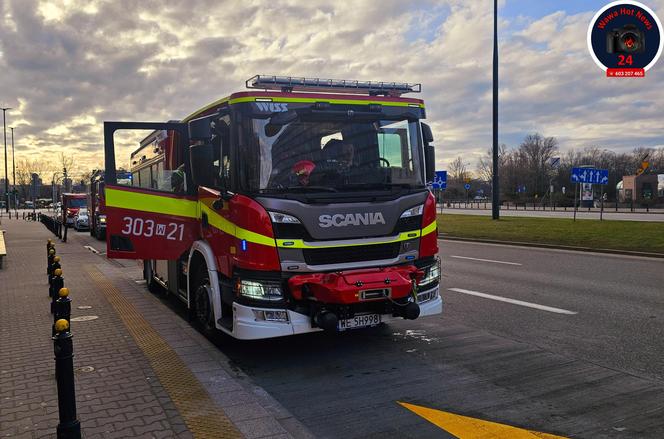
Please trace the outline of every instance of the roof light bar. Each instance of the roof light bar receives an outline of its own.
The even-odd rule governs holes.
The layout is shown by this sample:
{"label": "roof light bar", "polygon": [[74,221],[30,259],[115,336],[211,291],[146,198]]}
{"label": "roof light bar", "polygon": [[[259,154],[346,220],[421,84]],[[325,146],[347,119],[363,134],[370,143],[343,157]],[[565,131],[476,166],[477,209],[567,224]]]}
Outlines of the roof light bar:
{"label": "roof light bar", "polygon": [[283,92],[300,91],[323,92],[338,92],[358,94],[383,95],[397,97],[406,93],[417,93],[421,92],[421,84],[411,84],[405,83],[330,79],[263,75],[256,75],[246,81],[246,88],[273,90],[279,90]]}

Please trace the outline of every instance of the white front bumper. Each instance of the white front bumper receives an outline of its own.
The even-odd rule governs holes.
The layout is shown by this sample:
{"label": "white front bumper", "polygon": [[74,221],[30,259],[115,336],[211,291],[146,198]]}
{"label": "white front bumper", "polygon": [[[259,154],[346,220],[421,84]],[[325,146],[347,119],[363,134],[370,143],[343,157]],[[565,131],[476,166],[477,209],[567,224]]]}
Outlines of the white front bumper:
{"label": "white front bumper", "polygon": [[[322,331],[319,327],[312,327],[311,320],[309,316],[288,310],[279,310],[272,308],[248,307],[237,303],[233,303],[233,329],[231,333],[225,328],[217,324],[217,328],[228,333],[238,339],[248,340],[253,339],[260,339],[278,337]],[[420,314],[419,318],[439,314],[442,312],[442,299],[439,294],[437,297],[431,300],[420,304]],[[286,311],[289,321],[287,322],[266,321],[257,319],[254,310],[259,311]],[[385,322],[402,319],[402,317],[395,317],[391,314],[382,314],[381,321]]]}

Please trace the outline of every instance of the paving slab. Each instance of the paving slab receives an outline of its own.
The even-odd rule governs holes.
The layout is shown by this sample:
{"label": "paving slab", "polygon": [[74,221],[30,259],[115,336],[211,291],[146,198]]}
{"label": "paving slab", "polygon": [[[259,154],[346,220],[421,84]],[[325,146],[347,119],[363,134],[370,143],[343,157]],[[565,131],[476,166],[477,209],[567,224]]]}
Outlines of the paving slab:
{"label": "paving slab", "polygon": [[141,279],[141,269],[135,261],[111,261],[103,256],[104,243],[92,242],[103,254],[95,254],[84,247],[91,244],[88,234],[71,232],[66,243],[60,242],[39,223],[3,218],[2,228],[6,233],[7,256],[0,274],[0,427],[0,437],[55,438],[58,414],[49,304],[45,246],[48,238],[54,239],[72,302],[72,326],[78,416],[84,437],[118,438],[135,437],[253,437],[312,437],[311,433],[285,409],[232,364],[218,348],[199,333],[184,318],[147,290]]}

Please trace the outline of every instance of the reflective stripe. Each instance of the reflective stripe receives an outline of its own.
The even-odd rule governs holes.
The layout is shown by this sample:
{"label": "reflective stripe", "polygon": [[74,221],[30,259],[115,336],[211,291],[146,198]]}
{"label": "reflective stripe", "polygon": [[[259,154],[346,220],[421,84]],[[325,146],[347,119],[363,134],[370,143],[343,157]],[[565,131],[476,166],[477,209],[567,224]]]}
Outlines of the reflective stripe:
{"label": "reflective stripe", "polygon": [[373,241],[365,240],[359,240],[337,241],[332,244],[328,244],[324,241],[313,243],[309,243],[299,239],[276,239],[277,247],[288,248],[312,249],[331,248],[347,247],[371,245],[381,244],[385,244],[404,241],[417,238],[421,236],[420,230],[415,230],[401,233],[396,238]]}
{"label": "reflective stripe", "polygon": [[[272,97],[271,97],[270,98],[275,102],[309,103],[324,102],[332,104],[368,105],[373,104],[388,106],[408,107],[409,105],[414,104],[421,108],[424,108],[424,104],[419,103],[396,101],[377,101],[353,99],[339,99],[305,98]],[[254,97],[243,97],[230,100],[229,104],[233,104],[247,102],[253,102],[258,98],[260,99],[265,97],[258,96]]]}
{"label": "reflective stripe", "polygon": [[272,247],[275,247],[275,239],[267,236],[239,227],[222,216],[201,202],[201,212],[208,214],[208,223],[218,229],[239,239],[254,243]]}
{"label": "reflective stripe", "polygon": [[433,222],[424,228],[423,228],[421,232],[421,236],[424,236],[435,231],[437,228],[437,222],[434,220]]}
{"label": "reflective stripe", "polygon": [[[407,107],[414,104],[421,108],[425,108],[424,104],[420,103],[393,101],[379,101],[343,99],[302,98],[270,97],[275,102],[311,103],[322,102],[327,102],[333,104],[367,105],[372,104],[376,104],[388,106]],[[259,96],[251,96],[232,99],[226,97],[218,100],[200,109],[184,118],[181,122],[187,122],[208,110],[228,102],[230,105],[247,102],[253,102],[257,99],[266,98]]]}
{"label": "reflective stripe", "polygon": [[197,202],[185,199],[131,191],[106,188],[105,190],[106,206],[146,212],[171,215],[192,218],[197,218]]}

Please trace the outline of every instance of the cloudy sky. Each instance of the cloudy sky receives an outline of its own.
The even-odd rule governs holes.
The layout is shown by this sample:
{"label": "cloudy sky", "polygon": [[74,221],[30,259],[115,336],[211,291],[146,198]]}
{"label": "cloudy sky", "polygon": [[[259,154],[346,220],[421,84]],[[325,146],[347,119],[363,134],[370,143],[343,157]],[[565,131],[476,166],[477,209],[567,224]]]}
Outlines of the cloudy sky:
{"label": "cloudy sky", "polygon": [[[0,105],[11,107],[6,122],[16,128],[16,157],[55,157],[61,151],[76,154],[78,166],[90,168],[102,165],[102,121],[107,120],[164,120],[181,118],[201,106],[244,87],[244,80],[258,73],[355,79],[421,82],[429,122],[434,129],[440,169],[461,154],[472,167],[491,144],[492,0],[361,0],[347,1],[299,0],[198,0],[176,1],[136,0],[0,0]],[[608,79],[592,60],[585,44],[589,20],[607,1],[585,0],[501,0],[500,5],[501,94],[500,141],[514,147],[526,134],[536,132],[559,138],[562,151],[592,145],[627,151],[637,146],[664,146],[664,59],[639,79]],[[664,17],[664,0],[644,0],[660,17]]]}

